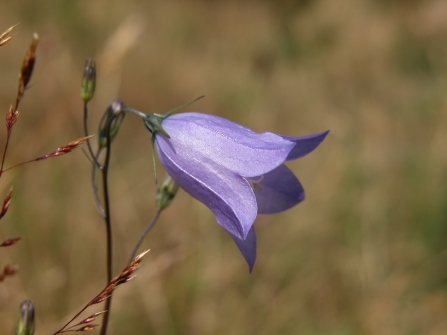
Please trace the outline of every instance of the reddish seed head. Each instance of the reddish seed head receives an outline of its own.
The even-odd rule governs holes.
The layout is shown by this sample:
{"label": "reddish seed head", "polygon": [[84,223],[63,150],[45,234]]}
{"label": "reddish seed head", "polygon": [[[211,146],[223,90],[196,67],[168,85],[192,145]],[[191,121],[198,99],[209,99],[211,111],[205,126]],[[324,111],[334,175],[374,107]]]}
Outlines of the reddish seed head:
{"label": "reddish seed head", "polygon": [[5,120],[7,131],[9,132],[12,127],[16,122],[19,116],[19,112],[18,111],[14,111],[12,106],[10,106],[10,108],[6,116],[6,122]]}
{"label": "reddish seed head", "polygon": [[13,189],[12,186],[8,194],[5,198],[3,202],[2,211],[1,209],[0,215],[0,219],[4,216],[9,208],[9,206],[11,201],[12,191]]}
{"label": "reddish seed head", "polygon": [[13,264],[9,264],[4,267],[3,272],[0,272],[0,282],[4,280],[6,276],[13,276],[16,272],[17,274],[18,269],[18,265]]}
{"label": "reddish seed head", "polygon": [[4,247],[13,245],[17,243],[21,238],[19,237],[15,238],[8,239],[4,241],[0,244],[0,247]]}

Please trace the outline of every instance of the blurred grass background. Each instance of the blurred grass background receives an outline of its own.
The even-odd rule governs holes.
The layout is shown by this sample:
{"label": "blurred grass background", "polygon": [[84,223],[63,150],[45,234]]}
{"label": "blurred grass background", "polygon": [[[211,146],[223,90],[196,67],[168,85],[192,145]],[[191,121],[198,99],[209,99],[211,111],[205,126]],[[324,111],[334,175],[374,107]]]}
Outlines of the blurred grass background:
{"label": "blurred grass background", "polygon": [[[303,135],[332,129],[324,143],[312,154],[288,165],[302,181],[307,193],[307,200],[284,214],[257,217],[258,258],[252,275],[231,239],[217,225],[209,210],[181,190],[143,245],[151,249],[136,279],[116,290],[109,334],[378,334],[445,334],[447,327],[447,125],[447,3],[443,0],[301,0],[189,1],[24,0],[2,3],[0,14],[1,32],[20,21],[12,41],[0,48],[0,101],[5,114],[15,97],[19,67],[34,31],[41,37],[33,79],[20,108],[20,118],[14,129],[6,166],[39,156],[82,136],[82,108],[79,91],[85,58],[94,57],[98,68],[97,92],[90,106],[92,133],[110,101],[120,97],[128,106],[147,112],[163,112],[203,94],[207,97],[188,109],[223,116],[258,131],[270,131],[291,135]],[[105,286],[105,228],[93,205],[89,181],[90,165],[80,150],[66,156],[30,165],[4,174],[1,185],[3,195],[14,184],[13,199],[9,214],[0,222],[0,240],[21,235],[20,244],[0,250],[0,267],[12,261],[20,264],[20,273],[0,284],[0,333],[12,334],[20,301],[31,298],[37,309],[37,334],[51,334]],[[111,180],[116,274],[124,267],[135,242],[155,211],[149,136],[138,119],[127,115],[113,149]]]}

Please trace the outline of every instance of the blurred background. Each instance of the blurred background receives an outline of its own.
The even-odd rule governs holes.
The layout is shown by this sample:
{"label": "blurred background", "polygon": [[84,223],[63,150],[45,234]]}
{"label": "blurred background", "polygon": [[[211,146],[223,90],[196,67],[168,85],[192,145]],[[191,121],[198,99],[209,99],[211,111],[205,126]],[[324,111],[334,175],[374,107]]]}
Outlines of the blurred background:
{"label": "blurred background", "polygon": [[[119,288],[114,296],[109,334],[306,334],[345,335],[445,334],[447,327],[447,3],[443,0],[248,0],[128,1],[106,0],[3,1],[0,12],[0,32],[17,23],[12,41],[0,48],[0,105],[5,114],[15,98],[19,68],[34,31],[40,36],[34,75],[20,108],[20,118],[14,128],[6,167],[46,153],[83,135],[80,87],[85,59],[93,56],[98,66],[97,92],[90,105],[90,129],[93,134],[103,113],[112,100],[120,97],[128,106],[146,112],[165,112],[203,94],[207,97],[187,109],[223,116],[260,132],[269,131],[290,135],[304,135],[331,129],[329,136],[315,152],[288,165],[304,185],[307,199],[298,206],[277,215],[259,216],[256,222],[258,237],[258,258],[252,274],[230,237],[217,225],[211,211],[181,190],[170,207],[164,212],[141,249],[151,249],[135,279]],[[0,333],[12,335],[20,301],[32,299],[37,311],[37,334],[52,334],[105,286],[105,227],[93,204],[90,183],[90,164],[80,149],[68,155],[22,167],[3,174],[0,191],[3,199],[11,185],[15,186],[10,210],[0,223],[0,240],[20,236],[20,243],[0,250],[0,268],[9,263],[19,263],[20,273],[0,283]],[[110,174],[114,240],[114,273],[120,273],[139,235],[155,213],[155,191],[149,137],[140,119],[128,114],[114,143]]]}

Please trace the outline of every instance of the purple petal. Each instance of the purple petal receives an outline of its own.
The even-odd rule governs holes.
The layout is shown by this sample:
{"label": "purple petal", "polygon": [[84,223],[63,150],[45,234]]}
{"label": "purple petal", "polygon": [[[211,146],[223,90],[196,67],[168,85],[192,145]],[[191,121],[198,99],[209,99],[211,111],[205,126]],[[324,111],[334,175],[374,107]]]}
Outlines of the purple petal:
{"label": "purple petal", "polygon": [[211,209],[215,216],[218,223],[229,233],[241,239],[246,237],[256,217],[257,211],[256,200],[252,189],[248,181],[205,156],[193,146],[186,147],[176,145],[174,134],[168,139],[157,133],[155,142],[158,155],[162,164],[170,176],[188,193]]}
{"label": "purple petal", "polygon": [[[285,165],[281,165],[263,176],[259,177],[259,182],[254,184],[254,194],[255,194],[258,207],[258,214],[271,214],[283,211],[289,209],[305,199],[304,190],[298,179],[295,176]],[[248,180],[251,181],[255,181],[256,177]]]}
{"label": "purple petal", "polygon": [[292,149],[296,146],[293,142],[273,133],[265,133],[259,134],[247,128],[217,116],[197,113],[183,113],[170,116],[162,121],[162,126],[172,139],[172,144],[176,151],[183,151],[196,158],[198,152],[201,160],[205,157],[219,165],[244,177],[250,177],[264,174],[278,166],[284,162]]}
{"label": "purple petal", "polygon": [[291,141],[295,143],[295,145],[288,155],[286,160],[294,160],[304,156],[316,149],[320,143],[324,140],[329,131],[330,130],[317,134],[310,135],[306,136],[296,137],[279,135],[285,139]]}
{"label": "purple petal", "polygon": [[248,264],[250,273],[251,273],[256,259],[256,234],[254,229],[254,225],[252,227],[248,233],[246,239],[242,240],[235,236],[231,234],[230,235],[241,252],[245,259]]}

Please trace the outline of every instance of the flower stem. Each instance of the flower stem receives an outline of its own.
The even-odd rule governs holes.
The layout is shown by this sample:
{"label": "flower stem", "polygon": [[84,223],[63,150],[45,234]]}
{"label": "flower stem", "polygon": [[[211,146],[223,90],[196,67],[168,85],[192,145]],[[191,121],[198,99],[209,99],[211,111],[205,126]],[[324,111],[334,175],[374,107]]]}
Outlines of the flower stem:
{"label": "flower stem", "polygon": [[124,108],[122,111],[122,112],[129,113],[136,115],[143,119],[145,119],[146,118],[146,114],[143,113],[137,110],[130,108]]}
{"label": "flower stem", "polygon": [[[105,218],[105,214],[104,209],[101,202],[100,197],[98,193],[98,188],[96,180],[96,170],[97,166],[92,160],[91,180],[91,185],[94,198],[94,201],[99,214],[104,220]],[[99,148],[95,157],[98,159],[101,152],[102,148]]]}
{"label": "flower stem", "polygon": [[[105,161],[102,166],[98,160],[101,149],[95,154],[89,140],[87,142],[89,152],[93,162],[92,176],[91,179],[95,202],[99,212],[105,221],[106,227],[106,251],[107,283],[111,282],[112,276],[112,232],[110,212],[110,206],[108,184],[108,170],[110,161],[111,145],[110,133],[111,121],[106,126],[106,137],[107,141]],[[98,196],[95,175],[95,168],[98,168],[102,173],[104,207],[102,207]],[[106,301],[106,305],[100,334],[105,335],[107,332],[107,328],[109,316],[109,311],[111,307],[111,295]],[[88,135],[88,102],[84,101],[84,131],[87,137]]]}
{"label": "flower stem", "polygon": [[[84,122],[84,132],[86,137],[89,136],[88,129],[88,121],[87,123],[88,117],[88,102],[84,102],[84,118],[83,116]],[[102,167],[97,158],[98,156],[93,153],[93,150],[89,139],[88,141],[87,139],[87,144],[90,155],[95,165],[100,169],[102,168]]]}
{"label": "flower stem", "polygon": [[[105,221],[106,225],[107,245],[107,283],[111,282],[112,276],[112,232],[110,210],[110,206],[108,186],[108,171],[110,160],[111,149],[110,128],[112,119],[106,127],[106,136],[107,140],[106,153],[104,164],[101,169],[102,175],[103,186],[104,206]],[[106,335],[111,306],[112,296],[110,296],[106,301],[105,309],[106,311],[104,314],[103,320],[101,328],[100,335]]]}
{"label": "flower stem", "polygon": [[146,227],[135,246],[128,263],[131,263],[135,257],[137,253],[138,249],[146,236],[155,224],[158,219],[160,215],[162,210],[160,209],[158,209],[155,215],[148,225]]}

